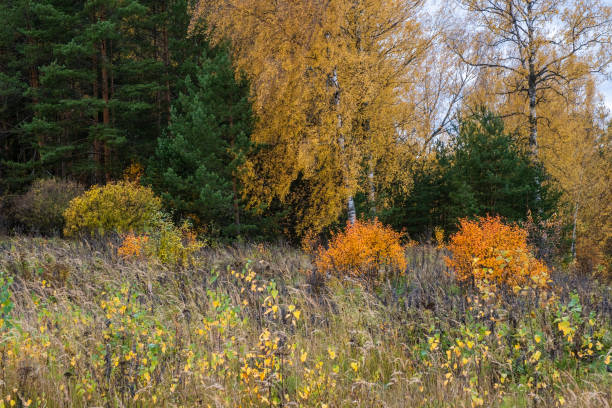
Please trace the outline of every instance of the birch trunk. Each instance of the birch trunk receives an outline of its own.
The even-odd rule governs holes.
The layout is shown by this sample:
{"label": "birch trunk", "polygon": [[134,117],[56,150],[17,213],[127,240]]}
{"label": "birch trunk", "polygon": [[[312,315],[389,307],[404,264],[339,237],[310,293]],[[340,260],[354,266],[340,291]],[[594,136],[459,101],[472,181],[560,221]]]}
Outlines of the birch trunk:
{"label": "birch trunk", "polygon": [[[533,6],[533,2],[528,2],[527,6],[528,30],[528,66],[529,70],[528,83],[529,115],[529,141],[530,153],[534,162],[538,159],[538,148],[537,109],[537,74],[535,66],[535,58],[536,60],[535,50]],[[538,209],[538,216],[542,215],[540,186],[542,182],[536,174],[535,182],[538,189],[535,198]]]}
{"label": "birch trunk", "polygon": [[571,250],[572,258],[574,258],[575,260],[576,254],[576,241],[577,221],[578,212],[579,206],[577,202],[575,205],[573,217],[572,238]]}
{"label": "birch trunk", "polygon": [[[338,113],[338,122],[337,126],[338,130],[338,141],[344,161],[345,172],[344,177],[345,187],[348,193],[350,190],[349,179],[349,164],[346,155],[345,139],[342,130],[343,123],[342,114]],[[338,112],[340,104],[340,88],[336,68],[334,68],[331,81],[335,89],[334,98],[334,103]],[[356,210],[353,195],[349,193],[347,200],[348,220],[351,225],[355,223],[356,219]]]}
{"label": "birch trunk", "polygon": [[537,74],[535,66],[536,53],[535,46],[536,48],[534,35],[535,35],[533,11],[533,3],[529,1],[527,5],[528,45],[528,70],[529,68],[528,85],[529,113],[529,143],[532,155],[536,158],[538,154],[537,127],[537,112],[536,108],[537,102]]}
{"label": "birch trunk", "polygon": [[376,201],[376,192],[374,178],[374,165],[373,160],[370,156],[368,174],[369,191],[368,194],[368,200],[370,205],[370,209],[371,217],[375,218],[377,214]]}

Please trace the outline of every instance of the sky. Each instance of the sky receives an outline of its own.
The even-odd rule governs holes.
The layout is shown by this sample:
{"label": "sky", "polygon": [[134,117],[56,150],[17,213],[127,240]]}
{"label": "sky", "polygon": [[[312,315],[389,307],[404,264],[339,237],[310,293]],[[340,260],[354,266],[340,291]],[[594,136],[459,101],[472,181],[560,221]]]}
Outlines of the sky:
{"label": "sky", "polygon": [[[601,81],[598,88],[602,94],[604,102],[608,109],[612,112],[612,67],[608,68],[608,73],[611,79],[606,79],[602,76],[600,77]],[[427,0],[428,7],[435,8],[441,4],[444,4],[444,0]],[[612,6],[612,0],[602,0],[603,4],[610,6]]]}
{"label": "sky", "polygon": [[605,99],[606,105],[611,112],[612,112],[612,80],[607,80],[609,81],[604,82],[601,87],[600,89]]}

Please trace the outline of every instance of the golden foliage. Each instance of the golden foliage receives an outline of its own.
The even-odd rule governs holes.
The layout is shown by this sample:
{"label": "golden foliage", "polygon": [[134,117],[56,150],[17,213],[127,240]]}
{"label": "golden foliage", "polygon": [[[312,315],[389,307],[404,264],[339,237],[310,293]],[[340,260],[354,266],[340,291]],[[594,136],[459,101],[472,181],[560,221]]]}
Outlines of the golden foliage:
{"label": "golden foliage", "polygon": [[320,248],[315,262],[319,271],[333,273],[340,276],[348,276],[372,278],[377,279],[381,268],[403,271],[406,267],[406,262],[404,254],[404,248],[400,242],[402,234],[394,231],[389,227],[385,226],[378,220],[372,221],[357,221],[352,224],[347,224],[346,230],[333,236],[328,249]]}
{"label": "golden foliage", "polygon": [[144,246],[145,247],[149,240],[149,235],[137,235],[131,232],[125,236],[121,245],[117,251],[118,255],[122,257],[127,259],[132,258],[137,258],[143,255]]}
{"label": "golden foliage", "polygon": [[192,264],[194,253],[203,246],[203,243],[197,240],[195,233],[187,223],[183,223],[179,229],[169,222],[164,222],[161,227],[158,234],[154,238],[154,255],[163,263],[186,266]]}
{"label": "golden foliage", "polygon": [[187,266],[192,264],[194,253],[203,246],[202,242],[198,240],[196,234],[186,222],[180,227],[176,227],[171,223],[163,220],[156,231],[148,236],[148,234],[138,235],[131,232],[124,236],[121,246],[117,249],[117,254],[125,259],[129,259],[140,258],[145,256],[157,258],[161,262],[165,264]]}
{"label": "golden foliage", "polygon": [[417,18],[418,5],[398,0],[320,1],[279,2],[268,0],[215,0],[199,2],[195,15],[205,17],[213,35],[220,41],[229,40],[233,51],[233,60],[238,72],[245,72],[250,81],[253,107],[259,119],[252,135],[254,141],[268,146],[247,162],[243,171],[251,205],[257,207],[277,198],[284,202],[292,200],[290,186],[300,177],[316,191],[301,200],[305,208],[299,212],[297,229],[300,234],[308,230],[316,232],[336,221],[349,197],[366,188],[359,185],[363,162],[369,162],[377,184],[388,185],[394,177],[402,173],[397,170],[402,157],[408,154],[406,144],[398,141],[398,129],[405,125],[408,106],[404,99],[408,88],[413,86],[417,59],[422,55],[427,43]]}
{"label": "golden foliage", "polygon": [[578,261],[579,267],[585,272],[596,270],[609,274],[609,263],[606,269],[605,252],[606,241],[612,240],[612,190],[610,186],[610,178],[612,174],[612,129],[608,124],[610,120],[609,112],[601,105],[601,97],[596,93],[594,78],[590,78],[578,89],[566,92],[566,97],[573,102],[569,105],[560,97],[550,98],[551,102],[547,106],[546,116],[551,118],[544,134],[541,156],[548,170],[558,182],[567,204],[566,222],[573,227],[574,254]]}
{"label": "golden foliage", "polygon": [[444,240],[445,232],[443,228],[437,225],[434,229],[434,238],[436,243],[438,247],[443,247],[444,245]]}
{"label": "golden foliage", "polygon": [[150,188],[126,181],[119,181],[100,186],[94,186],[82,195],[73,199],[64,213],[66,224],[64,230],[65,236],[74,236],[81,233],[96,234],[104,235],[110,232],[117,232],[121,233],[130,232],[141,233],[149,230],[160,222],[161,201]]}
{"label": "golden foliage", "polygon": [[504,224],[499,217],[492,217],[488,216],[472,221],[465,219],[460,220],[460,230],[450,238],[448,248],[452,254],[452,258],[446,258],[447,265],[454,269],[459,281],[474,280],[476,284],[487,283],[508,285],[512,287],[524,285],[546,286],[549,272],[543,263],[533,257],[527,243],[527,232],[518,226]]}

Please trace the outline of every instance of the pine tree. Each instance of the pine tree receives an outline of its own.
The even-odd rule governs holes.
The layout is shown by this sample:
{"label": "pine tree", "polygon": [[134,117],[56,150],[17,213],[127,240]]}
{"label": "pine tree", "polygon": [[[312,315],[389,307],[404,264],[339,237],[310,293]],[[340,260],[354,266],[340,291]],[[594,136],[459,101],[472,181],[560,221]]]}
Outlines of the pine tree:
{"label": "pine tree", "polygon": [[240,168],[250,147],[249,138],[253,122],[248,95],[248,82],[236,79],[226,49],[217,49],[207,53],[196,78],[186,80],[187,90],[176,99],[172,108],[171,123],[166,134],[159,139],[156,152],[149,164],[145,180],[163,197],[168,207],[173,210],[177,218],[191,217],[201,226],[206,227],[211,235],[234,235],[246,232],[243,205],[241,201]]}
{"label": "pine tree", "polygon": [[500,215],[510,221],[525,221],[530,212],[543,218],[548,218],[557,207],[559,195],[549,184],[550,178],[539,163],[534,163],[526,149],[520,148],[516,138],[506,132],[501,118],[482,107],[475,115],[460,120],[455,133],[446,145],[440,144],[437,149],[435,162],[423,167],[415,172],[413,189],[410,195],[396,203],[395,208],[386,214],[388,221],[399,227],[405,227],[409,233],[420,234],[431,232],[436,225],[448,231],[455,231],[458,218],[491,215]]}
{"label": "pine tree", "polygon": [[118,177],[131,161],[144,162],[154,152],[157,139],[168,124],[170,117],[170,101],[185,87],[184,78],[196,69],[203,37],[197,30],[187,36],[190,25],[190,0],[125,0],[90,0],[83,2],[68,2],[60,0],[14,0],[0,5],[0,14],[7,23],[0,30],[0,107],[0,125],[2,149],[1,165],[2,185],[10,191],[23,190],[34,178],[53,176],[74,178],[86,183],[100,182]]}
{"label": "pine tree", "polygon": [[0,97],[2,108],[0,112],[0,123],[2,134],[2,154],[0,165],[2,187],[10,191],[21,189],[41,173],[41,151],[47,143],[47,139],[44,127],[28,129],[24,124],[35,123],[40,119],[39,113],[41,100],[41,66],[52,60],[54,47],[59,43],[67,41],[71,34],[71,16],[79,10],[71,4],[57,6],[51,1],[37,1],[15,0],[2,3],[0,7],[0,16],[3,22],[0,32]]}

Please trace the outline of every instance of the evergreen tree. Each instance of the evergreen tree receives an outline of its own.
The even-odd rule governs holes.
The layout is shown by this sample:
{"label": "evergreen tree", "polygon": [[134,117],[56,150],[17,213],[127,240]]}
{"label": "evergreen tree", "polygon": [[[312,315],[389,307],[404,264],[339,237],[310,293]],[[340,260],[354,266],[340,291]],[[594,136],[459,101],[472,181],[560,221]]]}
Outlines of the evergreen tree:
{"label": "evergreen tree", "polygon": [[41,79],[40,67],[52,61],[54,45],[68,40],[72,32],[71,27],[72,15],[78,12],[78,8],[68,2],[56,6],[52,1],[9,0],[0,4],[0,18],[3,23],[0,29],[0,110],[0,122],[2,149],[0,159],[0,183],[3,189],[15,190],[25,187],[36,175],[41,173],[41,149],[46,142],[45,135],[37,129],[29,130],[22,125],[38,121],[38,105],[42,102],[40,93]]}
{"label": "evergreen tree", "polygon": [[506,132],[501,118],[483,108],[473,116],[460,120],[456,132],[445,145],[440,144],[437,149],[435,162],[416,170],[414,174],[414,185],[410,195],[398,199],[393,208],[385,213],[385,219],[398,227],[404,227],[411,235],[428,234],[438,225],[449,232],[455,231],[458,218],[489,215],[500,215],[510,221],[525,221],[530,210],[534,214],[547,219],[555,209],[560,195],[548,185],[549,177],[539,163],[533,163],[528,153],[520,148],[516,138]]}
{"label": "evergreen tree", "polygon": [[86,183],[100,182],[118,177],[131,161],[145,162],[155,150],[156,141],[169,122],[171,100],[185,87],[184,78],[195,73],[203,44],[203,30],[199,26],[189,35],[191,0],[88,0],[80,3],[61,0],[10,0],[0,4],[0,16],[7,24],[0,28],[0,140],[2,144],[0,163],[1,186],[10,191],[22,190],[35,178],[51,175],[74,178]]}
{"label": "evergreen tree", "polygon": [[245,80],[236,80],[226,49],[208,51],[196,79],[186,78],[187,91],[178,96],[172,107],[171,123],[166,134],[159,139],[157,150],[148,167],[145,182],[150,183],[154,190],[162,196],[177,218],[191,217],[201,226],[207,227],[209,234],[228,236],[246,233],[249,227],[245,222],[245,213],[240,197],[239,170],[250,147],[249,137],[252,126],[252,114],[248,97],[249,87]]}

